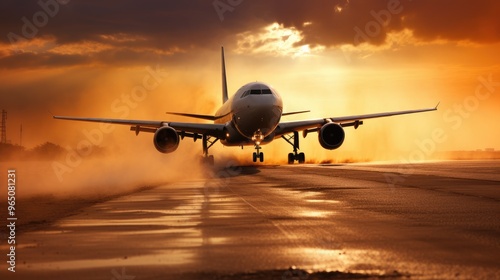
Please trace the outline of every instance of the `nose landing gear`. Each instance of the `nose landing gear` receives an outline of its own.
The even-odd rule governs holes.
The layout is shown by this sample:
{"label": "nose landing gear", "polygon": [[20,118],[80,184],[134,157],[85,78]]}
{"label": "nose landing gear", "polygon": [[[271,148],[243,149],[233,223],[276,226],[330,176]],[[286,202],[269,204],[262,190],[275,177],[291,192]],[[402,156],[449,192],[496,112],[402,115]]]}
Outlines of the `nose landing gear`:
{"label": "nose landing gear", "polygon": [[261,149],[260,144],[264,137],[260,129],[256,132],[255,132],[252,138],[253,142],[254,140],[256,152],[253,153],[253,162],[257,162],[257,158],[261,162],[265,161],[264,160],[264,154],[259,150]]}
{"label": "nose landing gear", "polygon": [[263,162],[264,160],[264,154],[261,152],[260,151],[261,147],[258,145],[255,146],[256,152],[253,153],[253,162],[257,162],[257,160],[258,158],[260,162]]}

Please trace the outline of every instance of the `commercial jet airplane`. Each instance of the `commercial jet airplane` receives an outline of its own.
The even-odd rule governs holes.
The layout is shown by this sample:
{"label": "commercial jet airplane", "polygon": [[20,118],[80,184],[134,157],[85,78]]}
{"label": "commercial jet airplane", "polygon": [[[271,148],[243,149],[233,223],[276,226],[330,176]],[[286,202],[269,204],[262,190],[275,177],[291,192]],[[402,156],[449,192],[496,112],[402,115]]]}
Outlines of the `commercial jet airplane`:
{"label": "commercial jet airplane", "polygon": [[151,120],[133,120],[119,119],[54,116],[55,119],[108,123],[126,125],[130,125],[137,135],[141,132],[154,133],[153,142],[156,149],[162,153],[170,153],[176,150],[181,139],[187,138],[202,139],[204,161],[212,165],[214,161],[213,155],[209,155],[209,149],[218,141],[227,146],[254,146],[253,161],[264,162],[264,155],[261,151],[261,145],[267,144],[278,138],[282,138],[292,146],[293,152],[288,154],[288,163],[292,164],[296,161],[305,163],[305,153],[299,153],[299,134],[301,130],[304,137],[313,132],[317,132],[320,145],[324,148],[330,150],[337,149],[343,144],[345,136],[344,128],[352,126],[356,129],[363,124],[363,120],[375,118],[432,111],[437,110],[437,106],[433,108],[348,116],[319,118],[307,120],[282,122],[281,117],[294,114],[304,113],[310,111],[291,112],[283,113],[283,100],[276,90],[267,84],[259,82],[253,82],[243,85],[232,97],[228,97],[224,50],[223,46],[221,50],[222,74],[222,96],[223,106],[213,115],[203,115],[187,113],[166,113],[176,115],[214,121],[210,123],[175,122]]}

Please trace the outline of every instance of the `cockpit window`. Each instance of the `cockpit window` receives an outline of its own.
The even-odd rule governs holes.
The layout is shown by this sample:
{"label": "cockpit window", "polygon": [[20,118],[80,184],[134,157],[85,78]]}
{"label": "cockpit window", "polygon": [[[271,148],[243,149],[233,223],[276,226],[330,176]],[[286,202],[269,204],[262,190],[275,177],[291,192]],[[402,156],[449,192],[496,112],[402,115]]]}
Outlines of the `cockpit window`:
{"label": "cockpit window", "polygon": [[251,89],[244,92],[241,96],[241,98],[243,98],[249,95],[255,95],[268,94],[272,94],[272,91],[268,88],[264,88],[266,89]]}

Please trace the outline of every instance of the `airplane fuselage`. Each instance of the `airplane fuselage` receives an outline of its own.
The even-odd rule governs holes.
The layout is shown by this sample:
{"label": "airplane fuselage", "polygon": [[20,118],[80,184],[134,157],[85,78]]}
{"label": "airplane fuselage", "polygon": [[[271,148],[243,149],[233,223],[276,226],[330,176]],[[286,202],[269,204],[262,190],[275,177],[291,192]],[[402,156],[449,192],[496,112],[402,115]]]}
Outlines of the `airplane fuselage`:
{"label": "airplane fuselage", "polygon": [[278,92],[268,85],[263,83],[253,82],[243,86],[229,99],[224,104],[216,113],[217,120],[214,123],[226,124],[227,132],[225,139],[221,139],[222,144],[229,146],[254,145],[258,145],[268,143],[272,141],[274,137],[273,133],[280,121],[283,109],[283,102]]}

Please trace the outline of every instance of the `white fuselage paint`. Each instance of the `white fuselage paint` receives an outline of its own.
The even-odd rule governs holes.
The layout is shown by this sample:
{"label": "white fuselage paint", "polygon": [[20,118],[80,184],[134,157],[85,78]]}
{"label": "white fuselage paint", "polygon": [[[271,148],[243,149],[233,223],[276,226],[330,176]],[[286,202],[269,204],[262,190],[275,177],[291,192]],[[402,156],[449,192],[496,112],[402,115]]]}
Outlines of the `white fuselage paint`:
{"label": "white fuselage paint", "polygon": [[283,102],[278,92],[268,85],[263,83],[253,82],[243,86],[230,98],[225,102],[221,108],[217,111],[215,116],[218,118],[215,123],[225,124],[227,131],[225,139],[221,139],[222,144],[229,146],[254,145],[258,145],[271,142],[274,137],[274,131],[278,125],[282,116]]}

